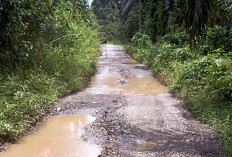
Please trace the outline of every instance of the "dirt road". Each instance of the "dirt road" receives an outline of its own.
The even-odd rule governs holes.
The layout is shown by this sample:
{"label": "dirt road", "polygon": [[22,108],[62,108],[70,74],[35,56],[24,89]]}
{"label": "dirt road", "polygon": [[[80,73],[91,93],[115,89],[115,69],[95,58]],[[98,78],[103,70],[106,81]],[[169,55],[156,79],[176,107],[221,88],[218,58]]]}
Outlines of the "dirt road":
{"label": "dirt road", "polygon": [[168,157],[173,156],[185,156],[192,157],[203,156],[214,157],[225,156],[219,147],[219,141],[215,132],[209,126],[202,124],[194,119],[188,111],[183,107],[183,103],[170,95],[167,88],[163,86],[153,78],[151,71],[144,65],[138,63],[124,52],[122,47],[111,45],[104,46],[102,55],[99,60],[97,75],[93,78],[91,86],[81,93],[67,97],[60,101],[58,105],[64,113],[74,112],[74,109],[83,108],[76,112],[93,114],[96,118],[95,122],[88,126],[86,130],[87,132],[85,139],[101,145],[102,149],[101,156],[155,156],[159,157],[164,156]]}
{"label": "dirt road", "polygon": [[[52,113],[56,115],[67,114],[87,114],[97,118],[85,128],[85,132],[81,138],[84,141],[100,146],[101,150],[100,154],[95,153],[95,156],[123,156],[128,157],[132,156],[145,157],[196,157],[200,156],[215,157],[225,156],[224,152],[220,149],[218,136],[212,128],[195,120],[185,108],[182,102],[175,98],[170,94],[168,94],[168,89],[153,78],[152,74],[148,67],[138,63],[124,52],[122,47],[108,44],[104,46],[103,51],[98,63],[98,70],[96,76],[92,79],[92,83],[86,90],[61,99],[56,103]],[[92,151],[88,149],[85,151]]]}

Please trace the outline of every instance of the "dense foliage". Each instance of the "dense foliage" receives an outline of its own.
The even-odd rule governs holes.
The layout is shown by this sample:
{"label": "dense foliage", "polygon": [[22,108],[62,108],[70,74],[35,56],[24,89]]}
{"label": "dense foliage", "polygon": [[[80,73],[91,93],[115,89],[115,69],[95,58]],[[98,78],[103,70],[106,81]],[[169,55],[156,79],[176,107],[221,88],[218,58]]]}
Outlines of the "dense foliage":
{"label": "dense foliage", "polygon": [[[92,4],[93,10],[97,17],[100,25],[101,26],[100,30],[103,35],[107,37],[108,40],[113,41],[119,41],[128,42],[131,37],[137,32],[139,28],[138,25],[139,17],[138,10],[138,6],[135,6],[129,14],[126,21],[121,18],[120,14],[120,10],[116,7],[115,8],[113,4],[111,1],[101,0],[94,0]],[[116,2],[121,2],[119,1],[113,1]]]}
{"label": "dense foliage", "polygon": [[[232,154],[232,64],[232,1],[230,0],[134,0],[126,0],[122,1],[118,0],[99,0],[101,1],[94,0],[93,5],[93,9],[99,20],[108,39],[124,45],[129,53],[137,60],[152,67],[153,73],[164,81],[169,87],[172,92],[184,99],[187,105],[200,120],[207,122],[216,127],[221,134],[224,140],[224,145],[227,151]],[[104,13],[104,18],[99,14],[101,9],[106,9]]]}
{"label": "dense foliage", "polygon": [[[225,30],[231,28],[231,21],[232,15],[231,11],[232,1],[230,0],[123,0],[125,1],[117,0],[94,0],[92,5],[94,12],[97,16],[103,28],[107,28],[109,23],[120,23],[120,28],[113,28],[113,30],[120,31],[122,35],[114,38],[120,38],[126,41],[128,41],[124,38],[132,37],[131,33],[135,34],[137,31],[145,33],[151,37],[152,41],[156,41],[169,32],[180,28],[184,30],[187,34],[189,38],[190,48],[194,47],[196,43],[196,39],[198,39],[205,36],[204,32],[205,33],[207,26],[213,27],[215,25],[223,26]],[[102,29],[107,35],[109,29]]]}
{"label": "dense foliage", "polygon": [[32,124],[41,117],[52,102],[59,96],[81,88],[89,81],[90,77],[94,74],[95,70],[96,59],[100,51],[100,47],[97,30],[98,26],[96,22],[95,18],[85,0],[66,1],[64,0],[1,0],[0,5],[0,21],[1,25],[0,40],[0,108],[0,139],[13,139],[18,135],[23,132]]}

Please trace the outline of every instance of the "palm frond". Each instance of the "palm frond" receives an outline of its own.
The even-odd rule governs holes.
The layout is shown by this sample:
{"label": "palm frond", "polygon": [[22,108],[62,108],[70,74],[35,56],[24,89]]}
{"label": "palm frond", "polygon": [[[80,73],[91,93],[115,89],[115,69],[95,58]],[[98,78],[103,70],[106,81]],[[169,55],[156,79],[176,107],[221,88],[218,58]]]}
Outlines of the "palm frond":
{"label": "palm frond", "polygon": [[112,3],[114,8],[116,9],[120,9],[120,6],[116,0],[110,0]]}
{"label": "palm frond", "polygon": [[163,0],[164,8],[167,15],[167,19],[168,27],[169,27],[176,22],[177,17],[178,19],[177,6],[177,0]]}
{"label": "palm frond", "polygon": [[208,14],[211,9],[212,4],[212,0],[196,0],[194,20],[193,23],[194,28],[195,26],[195,31],[197,36],[201,36],[203,31],[206,27],[208,22]]}
{"label": "palm frond", "polygon": [[219,4],[223,10],[227,10],[230,11],[228,10],[232,11],[232,0],[218,0],[216,1],[218,5]]}
{"label": "palm frond", "polygon": [[121,6],[122,10],[121,11],[121,15],[124,19],[126,17],[129,11],[135,3],[136,2],[139,0],[124,0]]}
{"label": "palm frond", "polygon": [[176,0],[163,0],[163,1],[165,8],[166,11],[173,10],[174,9],[175,1]]}

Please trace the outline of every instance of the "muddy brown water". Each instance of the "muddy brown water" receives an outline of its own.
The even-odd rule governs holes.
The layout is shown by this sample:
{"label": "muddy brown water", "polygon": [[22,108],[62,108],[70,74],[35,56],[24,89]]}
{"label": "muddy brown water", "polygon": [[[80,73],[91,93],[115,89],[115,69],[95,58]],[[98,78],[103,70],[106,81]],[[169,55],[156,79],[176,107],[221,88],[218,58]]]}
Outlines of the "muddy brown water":
{"label": "muddy brown water", "polygon": [[74,115],[66,115],[56,116],[50,119],[36,132],[30,135],[25,136],[19,143],[14,144],[5,152],[0,157],[65,157],[63,156],[70,157],[84,157],[88,156],[89,157],[96,157],[100,153],[100,149],[98,146],[81,141],[81,137],[84,136],[83,127],[96,119],[90,115],[80,114]]}
{"label": "muddy brown water", "polygon": [[[92,79],[92,87],[87,89],[86,91],[89,92],[97,93],[98,92],[103,92],[117,93],[121,91],[128,93],[135,94],[161,94],[168,93],[168,88],[152,77],[143,77],[139,75],[138,75],[134,78],[133,78],[126,80],[121,79],[120,75],[107,75],[103,77],[101,76],[94,76]],[[101,88],[104,87],[106,88]]]}
{"label": "muddy brown water", "polygon": [[133,149],[144,150],[148,150],[158,147],[158,144],[154,142],[150,141],[146,141],[144,142],[138,142],[131,145],[132,150]]}
{"label": "muddy brown water", "polygon": [[141,77],[137,77],[129,80],[128,81],[123,88],[126,91],[130,93],[137,94],[161,94],[166,93],[168,92],[168,88],[159,83],[156,79],[152,78]]}

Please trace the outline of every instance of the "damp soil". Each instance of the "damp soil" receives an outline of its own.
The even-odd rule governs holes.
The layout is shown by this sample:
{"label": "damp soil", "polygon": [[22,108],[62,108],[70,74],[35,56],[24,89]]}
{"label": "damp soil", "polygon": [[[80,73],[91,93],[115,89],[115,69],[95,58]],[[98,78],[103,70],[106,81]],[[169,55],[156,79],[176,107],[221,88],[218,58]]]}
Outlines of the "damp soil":
{"label": "damp soil", "polygon": [[[0,157],[4,156],[11,153],[17,153],[17,151],[28,153],[32,156],[46,156],[41,153],[46,153],[53,152],[54,156],[60,156],[79,156],[82,154],[87,157],[97,156],[100,157],[136,157],[198,157],[222,157],[226,156],[223,149],[219,146],[220,140],[217,132],[211,127],[201,123],[193,118],[182,102],[168,93],[168,88],[162,85],[157,79],[153,78],[152,73],[147,66],[138,63],[125,53],[122,47],[108,44],[103,47],[103,51],[98,62],[97,74],[92,79],[90,86],[81,92],[75,93],[69,96],[62,98],[55,102],[50,110],[48,117],[36,130],[22,138],[19,142],[10,146]],[[32,147],[38,148],[33,151],[30,151]]]}

